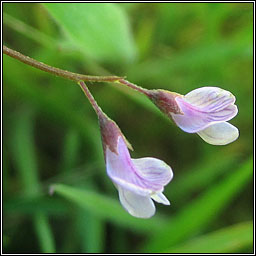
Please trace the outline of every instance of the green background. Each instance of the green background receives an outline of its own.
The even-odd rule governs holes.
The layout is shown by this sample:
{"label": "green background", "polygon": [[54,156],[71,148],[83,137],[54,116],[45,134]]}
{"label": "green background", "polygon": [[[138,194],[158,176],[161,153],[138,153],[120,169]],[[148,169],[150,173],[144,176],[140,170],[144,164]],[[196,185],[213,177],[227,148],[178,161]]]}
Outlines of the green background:
{"label": "green background", "polygon": [[156,204],[157,212],[155,216],[147,220],[132,218],[120,205],[116,189],[106,175],[97,118],[92,108],[77,84],[35,69],[7,56],[3,57],[3,253],[37,253],[48,252],[69,253],[102,252],[107,253],[158,252],[181,253],[250,253],[253,249],[253,34],[253,3],[178,3],[81,4],[60,3],[56,4],[3,3],[3,42],[9,47],[50,65],[74,72],[92,75],[113,75],[126,76],[129,81],[149,89],[160,88],[185,94],[194,89],[204,86],[218,86],[235,94],[239,113],[230,123],[239,128],[240,136],[238,140],[226,146],[213,146],[206,143],[197,135],[185,133],[166,118],[143,96],[123,86],[100,83],[88,83],[89,88],[102,108],[119,126],[135,150],[130,154],[135,158],[150,156],[164,160],[174,170],[174,178],[165,189],[165,194],[171,202],[170,206]]}

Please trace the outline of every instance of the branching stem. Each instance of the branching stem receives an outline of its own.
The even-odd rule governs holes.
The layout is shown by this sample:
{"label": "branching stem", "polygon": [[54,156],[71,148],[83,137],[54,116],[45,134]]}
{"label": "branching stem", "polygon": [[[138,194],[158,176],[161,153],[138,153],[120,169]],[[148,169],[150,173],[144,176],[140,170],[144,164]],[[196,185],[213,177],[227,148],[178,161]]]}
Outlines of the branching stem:
{"label": "branching stem", "polygon": [[149,96],[149,90],[146,89],[136,85],[126,80],[122,77],[116,76],[95,76],[79,74],[64,70],[45,64],[34,59],[24,55],[21,53],[9,48],[5,46],[3,46],[3,53],[24,63],[31,66],[46,72],[74,81],[78,82],[81,87],[81,81],[90,82],[111,82],[119,84],[122,84],[147,96]]}

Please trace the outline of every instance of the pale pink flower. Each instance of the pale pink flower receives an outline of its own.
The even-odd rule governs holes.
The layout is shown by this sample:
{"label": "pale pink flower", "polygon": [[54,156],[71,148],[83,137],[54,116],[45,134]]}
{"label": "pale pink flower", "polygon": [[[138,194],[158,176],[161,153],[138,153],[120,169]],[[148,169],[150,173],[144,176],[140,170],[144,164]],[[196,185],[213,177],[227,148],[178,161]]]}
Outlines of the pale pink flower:
{"label": "pale pink flower", "polygon": [[173,176],[172,169],[164,162],[155,158],[148,157],[137,159],[132,159],[129,153],[128,147],[131,147],[118,127],[115,122],[103,115],[99,118],[101,129],[102,139],[107,173],[110,178],[118,190],[120,202],[125,209],[133,216],[141,218],[151,218],[155,213],[155,206],[152,199],[159,203],[167,205],[170,204],[167,198],[163,195],[164,186],[170,182]]}
{"label": "pale pink flower", "polygon": [[227,91],[217,87],[203,87],[194,90],[185,95],[183,95],[163,90],[152,90],[149,97],[163,112],[173,119],[176,124],[184,131],[190,133],[197,133],[202,139],[210,144],[217,145],[225,145],[234,141],[238,138],[239,132],[236,127],[227,122],[237,115],[238,111],[237,107],[235,104],[235,96]]}

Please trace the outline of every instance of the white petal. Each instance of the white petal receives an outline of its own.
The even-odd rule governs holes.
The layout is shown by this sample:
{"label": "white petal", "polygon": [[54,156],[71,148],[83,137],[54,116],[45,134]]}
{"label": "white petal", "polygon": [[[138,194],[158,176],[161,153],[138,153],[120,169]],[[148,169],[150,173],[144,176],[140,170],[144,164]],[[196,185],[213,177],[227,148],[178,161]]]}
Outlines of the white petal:
{"label": "white petal", "polygon": [[156,202],[161,203],[165,205],[170,205],[170,203],[168,199],[167,199],[163,193],[158,193],[151,195],[151,198],[155,200]]}
{"label": "white petal", "polygon": [[210,144],[215,145],[225,145],[230,143],[234,141],[238,138],[239,134],[239,130],[234,126],[227,122],[220,122],[222,123],[218,123],[214,124],[199,132],[198,133],[199,136],[205,141]]}
{"label": "white petal", "polygon": [[127,211],[130,214],[135,217],[142,218],[148,218],[152,217],[155,213],[155,206],[150,196],[143,196],[136,194],[131,191],[124,189],[120,186],[118,186],[119,196],[120,201],[122,205]]}

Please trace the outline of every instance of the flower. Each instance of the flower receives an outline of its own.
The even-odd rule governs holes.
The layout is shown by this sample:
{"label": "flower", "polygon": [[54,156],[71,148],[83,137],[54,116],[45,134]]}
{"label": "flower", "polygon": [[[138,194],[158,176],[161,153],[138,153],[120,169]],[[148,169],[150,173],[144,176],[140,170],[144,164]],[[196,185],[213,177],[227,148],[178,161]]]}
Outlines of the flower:
{"label": "flower", "polygon": [[152,199],[159,203],[167,205],[170,204],[167,198],[163,195],[164,186],[168,184],[173,177],[172,169],[164,162],[155,158],[148,157],[137,159],[132,159],[129,153],[128,147],[132,149],[130,144],[127,141],[117,125],[105,115],[99,118],[101,130],[103,147],[107,173],[110,178],[118,190],[119,194],[119,198],[122,205],[132,216],[140,218],[149,218],[153,216],[155,212],[155,206]]}
{"label": "flower", "polygon": [[166,114],[184,131],[190,133],[196,133],[206,142],[213,145],[225,145],[234,141],[238,138],[239,132],[236,127],[227,122],[238,114],[238,110],[235,104],[235,96],[227,91],[217,87],[203,87],[193,90],[184,96],[179,94],[163,90],[152,90],[148,97]]}

